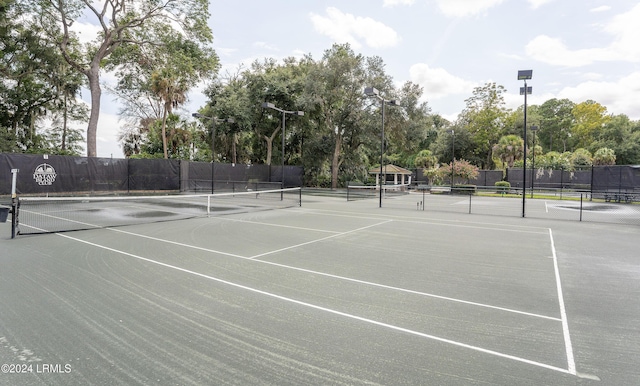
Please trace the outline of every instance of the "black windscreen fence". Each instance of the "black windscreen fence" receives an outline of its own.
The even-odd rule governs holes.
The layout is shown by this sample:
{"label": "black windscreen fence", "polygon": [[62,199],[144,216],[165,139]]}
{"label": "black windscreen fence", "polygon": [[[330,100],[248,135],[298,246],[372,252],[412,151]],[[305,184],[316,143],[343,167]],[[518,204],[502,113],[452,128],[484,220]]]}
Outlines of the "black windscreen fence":
{"label": "black windscreen fence", "polygon": [[[246,190],[260,190],[282,187],[282,168],[266,165],[215,164],[213,171],[211,163],[158,159],[123,159],[4,153],[0,153],[0,195],[7,195],[11,193],[12,170],[17,170],[16,194],[41,195],[51,195],[71,193],[92,194],[128,193],[134,192],[193,191],[212,189],[212,185],[223,187],[236,182]],[[295,166],[285,166],[285,187],[300,187],[302,183],[302,168]]]}

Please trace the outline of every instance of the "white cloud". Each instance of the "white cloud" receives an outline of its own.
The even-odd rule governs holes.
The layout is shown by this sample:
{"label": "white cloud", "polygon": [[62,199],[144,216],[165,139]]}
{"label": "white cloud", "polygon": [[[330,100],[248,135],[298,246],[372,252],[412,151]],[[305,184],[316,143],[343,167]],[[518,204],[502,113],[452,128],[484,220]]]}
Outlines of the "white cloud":
{"label": "white cloud", "polygon": [[451,74],[442,68],[430,68],[427,64],[421,63],[410,66],[410,77],[411,81],[420,85],[424,88],[425,97],[429,100],[441,98],[453,94],[470,94],[473,89],[476,85],[472,82],[467,81]]}
{"label": "white cloud", "polygon": [[217,54],[221,57],[227,57],[231,56],[236,52],[239,50],[236,48],[216,47],[215,50]]}
{"label": "white cloud", "polygon": [[326,8],[327,18],[311,12],[310,17],[316,31],[323,35],[330,37],[339,43],[349,43],[353,48],[357,49],[361,47],[363,42],[368,46],[374,48],[382,48],[393,47],[399,43],[400,39],[396,31],[382,23],[367,17],[357,17],[351,14],[346,14],[333,7]]}
{"label": "white cloud", "polygon": [[500,4],[506,0],[437,0],[438,6],[442,13],[450,17],[462,17],[475,15],[483,12],[490,8]]}
{"label": "white cloud", "polygon": [[633,120],[640,120],[640,72],[634,72],[614,82],[606,81],[589,81],[570,87],[566,87],[558,93],[557,98],[566,98],[578,103],[591,99],[607,107],[609,113],[618,114],[626,114]]}
{"label": "white cloud", "polygon": [[604,31],[613,36],[610,46],[571,50],[560,39],[542,35],[538,36],[529,42],[525,48],[527,55],[535,59],[548,64],[575,67],[587,65],[595,62],[614,61],[640,62],[640,45],[638,41],[640,34],[640,24],[636,21],[640,19],[640,3],[628,12],[616,16],[604,26]]}
{"label": "white cloud", "polygon": [[516,60],[521,61],[525,59],[521,56],[516,54],[502,53],[498,53],[498,56],[507,59]]}
{"label": "white cloud", "polygon": [[[587,100],[594,100],[607,108],[608,113],[613,114],[624,114],[633,120],[640,120],[640,72],[636,72],[615,81],[606,81],[588,80],[573,86],[565,86],[556,92],[550,93],[542,93],[536,92],[539,88],[534,87],[533,94],[528,95],[527,101],[529,106],[534,105],[539,105],[553,98],[562,99],[566,98],[575,103],[581,103]],[[515,109],[523,105],[524,101],[523,96],[516,93],[506,93],[505,98],[506,108]],[[596,77],[596,73],[589,76]]]}
{"label": "white cloud", "polygon": [[621,60],[626,60],[634,62],[640,62],[640,45],[638,41],[640,37],[640,23],[637,21],[640,20],[640,3],[628,12],[614,16],[609,24],[605,27],[605,31],[613,35],[614,40],[610,48],[616,53],[621,56]]}
{"label": "white cloud", "polygon": [[553,1],[555,0],[528,0],[528,1],[530,4],[532,9],[536,9],[540,7]]}
{"label": "white cloud", "polygon": [[272,51],[276,51],[278,50],[277,47],[276,47],[265,42],[259,41],[258,42],[254,42],[253,45],[254,47],[268,50]]}
{"label": "white cloud", "polygon": [[603,75],[599,73],[589,72],[582,74],[582,77],[587,80],[597,80],[602,79]]}
{"label": "white cloud", "polygon": [[527,44],[525,48],[527,55],[539,61],[550,64],[555,65],[574,67],[587,65],[595,61],[610,61],[619,59],[616,54],[607,48],[598,48],[571,50],[559,39],[550,37],[546,35],[539,35]]}
{"label": "white cloud", "polygon": [[383,5],[385,7],[392,7],[398,5],[411,5],[415,3],[415,0],[384,0]]}
{"label": "white cloud", "polygon": [[601,6],[590,9],[590,12],[603,12],[608,11],[612,8],[611,7],[607,5],[602,5],[604,6]]}

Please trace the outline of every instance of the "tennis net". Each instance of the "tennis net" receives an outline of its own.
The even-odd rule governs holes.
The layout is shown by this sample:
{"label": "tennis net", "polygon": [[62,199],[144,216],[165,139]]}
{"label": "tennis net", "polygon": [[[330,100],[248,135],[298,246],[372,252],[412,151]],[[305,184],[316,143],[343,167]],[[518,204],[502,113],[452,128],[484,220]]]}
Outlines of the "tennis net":
{"label": "tennis net", "polygon": [[52,233],[168,221],[216,215],[223,215],[273,209],[301,206],[301,187],[269,190],[227,193],[187,195],[141,196],[66,197],[24,197],[19,200],[18,215],[18,234],[29,234]]}

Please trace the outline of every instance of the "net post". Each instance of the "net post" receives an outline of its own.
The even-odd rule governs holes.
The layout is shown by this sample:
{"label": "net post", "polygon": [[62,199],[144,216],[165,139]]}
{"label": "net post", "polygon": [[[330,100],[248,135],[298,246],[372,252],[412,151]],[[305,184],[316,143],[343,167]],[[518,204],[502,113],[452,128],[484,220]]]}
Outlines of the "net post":
{"label": "net post", "polygon": [[208,195],[207,198],[207,217],[210,217],[211,198],[211,195]]}
{"label": "net post", "polygon": [[583,193],[581,193],[580,196],[580,222],[582,221],[583,207]]}
{"label": "net post", "polygon": [[303,206],[302,205],[302,187],[300,187],[299,190],[299,207]]}
{"label": "net post", "polygon": [[17,228],[18,224],[18,211],[19,203],[17,197],[16,189],[17,181],[17,175],[20,169],[11,169],[12,176],[11,199],[11,211],[12,215],[11,226],[11,239],[15,238]]}

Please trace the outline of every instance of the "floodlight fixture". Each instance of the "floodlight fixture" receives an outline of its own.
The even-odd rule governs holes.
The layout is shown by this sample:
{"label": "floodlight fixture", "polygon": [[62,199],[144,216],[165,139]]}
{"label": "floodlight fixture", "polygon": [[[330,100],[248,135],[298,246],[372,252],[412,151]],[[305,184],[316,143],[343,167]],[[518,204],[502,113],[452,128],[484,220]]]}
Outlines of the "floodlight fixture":
{"label": "floodlight fixture", "polygon": [[379,97],[379,92],[376,88],[372,87],[366,87],[364,91],[365,95],[371,97]]}
{"label": "floodlight fixture", "polygon": [[[526,86],[526,94],[532,94],[532,87],[528,86],[527,88]],[[520,95],[525,95],[525,87],[520,87]]]}
{"label": "floodlight fixture", "polygon": [[527,80],[532,79],[532,70],[519,70],[518,73],[518,80]]}

